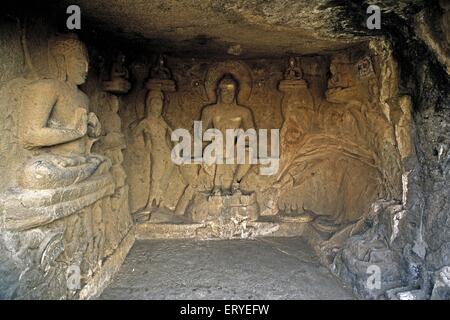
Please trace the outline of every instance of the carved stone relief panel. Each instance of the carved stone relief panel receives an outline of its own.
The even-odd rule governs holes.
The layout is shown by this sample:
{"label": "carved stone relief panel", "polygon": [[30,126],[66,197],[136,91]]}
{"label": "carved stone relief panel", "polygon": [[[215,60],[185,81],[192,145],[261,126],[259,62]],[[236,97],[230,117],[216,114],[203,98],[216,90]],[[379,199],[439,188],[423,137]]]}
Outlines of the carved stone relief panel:
{"label": "carved stone relief panel", "polygon": [[[191,130],[194,120],[211,120],[209,127],[221,129],[217,118],[226,119],[226,107],[219,108],[219,96],[221,79],[228,75],[236,84],[236,105],[244,106],[250,110],[256,129],[280,128],[280,166],[277,175],[265,177],[258,174],[258,166],[251,167],[239,180],[241,191],[254,192],[262,215],[279,215],[291,220],[294,216],[303,221],[310,221],[323,216],[323,223],[343,224],[359,219],[377,198],[401,198],[401,171],[394,126],[390,121],[390,114],[379,97],[380,88],[377,71],[373,58],[366,49],[356,49],[325,57],[294,57],[276,60],[213,60],[187,59],[167,57],[167,66],[176,83],[177,90],[165,94],[163,115],[171,129],[183,128]],[[159,203],[182,216],[196,193],[214,190],[217,185],[217,169],[196,165],[182,165],[170,181],[172,193]],[[146,206],[141,199],[140,206],[134,206],[134,212]],[[233,177],[234,173],[228,170],[225,176]],[[212,116],[205,116],[209,109]],[[394,86],[391,95],[396,95]],[[225,189],[230,190],[231,183]]]}
{"label": "carved stone relief panel", "polygon": [[[130,233],[131,223],[128,207],[128,193],[123,172],[121,150],[125,147],[120,121],[117,115],[118,102],[114,96],[100,95],[101,87],[96,75],[80,90],[80,86],[85,83],[89,68],[87,48],[74,34],[50,37],[43,48],[36,50],[26,40],[22,40],[22,51],[29,69],[23,78],[19,76],[2,85],[1,94],[9,104],[5,115],[9,121],[2,122],[11,132],[0,142],[3,148],[8,148],[12,160],[8,164],[8,171],[13,173],[8,180],[3,181],[0,200],[0,246],[6,250],[5,259],[2,263],[2,271],[9,275],[4,278],[17,283],[17,291],[8,292],[15,298],[73,298],[78,296],[83,289],[89,297],[93,281],[102,281],[102,267],[108,256],[114,256],[118,250],[129,250],[121,247],[125,238]],[[80,284],[73,288],[68,285],[68,273],[72,267],[78,272]],[[48,63],[41,63],[43,51],[48,59]],[[103,129],[97,114],[107,123]],[[90,96],[97,105],[92,108]]]}

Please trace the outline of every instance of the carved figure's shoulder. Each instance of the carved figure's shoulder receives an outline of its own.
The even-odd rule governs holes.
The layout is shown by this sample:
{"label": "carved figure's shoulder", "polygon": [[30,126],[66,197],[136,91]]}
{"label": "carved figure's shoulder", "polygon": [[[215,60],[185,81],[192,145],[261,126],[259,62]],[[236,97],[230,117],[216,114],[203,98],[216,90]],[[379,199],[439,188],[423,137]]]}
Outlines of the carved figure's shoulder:
{"label": "carved figure's shoulder", "polygon": [[30,94],[39,93],[40,95],[60,92],[63,88],[63,84],[61,81],[54,79],[39,79],[41,80],[34,81],[30,83],[24,88],[25,92],[23,93],[28,94],[26,93]]}
{"label": "carved figure's shoulder", "polygon": [[248,107],[243,105],[239,105],[239,110],[245,114],[248,115],[252,115],[253,113],[253,111]]}
{"label": "carved figure's shoulder", "polygon": [[210,104],[212,105],[207,105],[202,108],[202,115],[207,115],[213,113],[217,109],[217,105],[215,104]]}

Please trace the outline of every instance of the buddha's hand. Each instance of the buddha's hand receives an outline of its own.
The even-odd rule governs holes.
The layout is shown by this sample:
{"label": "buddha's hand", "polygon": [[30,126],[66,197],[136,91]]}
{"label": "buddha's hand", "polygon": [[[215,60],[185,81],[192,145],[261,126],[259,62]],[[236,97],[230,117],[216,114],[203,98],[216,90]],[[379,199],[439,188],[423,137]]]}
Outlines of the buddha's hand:
{"label": "buddha's hand", "polygon": [[85,163],[87,161],[81,157],[77,157],[73,156],[74,157],[58,157],[52,160],[54,163],[61,167],[72,167],[79,166]]}
{"label": "buddha's hand", "polygon": [[99,120],[95,113],[91,112],[90,112],[87,117],[88,117],[87,124],[88,122],[87,129],[87,133],[89,137],[94,138],[98,138],[101,134],[101,125]]}
{"label": "buddha's hand", "polygon": [[82,137],[86,135],[87,131],[87,127],[88,117],[86,109],[82,108],[77,108],[75,111],[75,126],[74,130]]}

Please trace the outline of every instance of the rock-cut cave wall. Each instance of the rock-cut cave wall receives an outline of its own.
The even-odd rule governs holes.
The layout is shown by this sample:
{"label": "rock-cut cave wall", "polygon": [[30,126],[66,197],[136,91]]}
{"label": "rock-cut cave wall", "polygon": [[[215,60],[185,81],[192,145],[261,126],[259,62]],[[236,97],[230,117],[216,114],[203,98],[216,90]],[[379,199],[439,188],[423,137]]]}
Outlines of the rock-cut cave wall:
{"label": "rock-cut cave wall", "polygon": [[[397,98],[396,81],[396,69],[392,70],[389,78],[382,73],[392,60],[388,52],[370,53],[369,47],[355,47],[330,56],[300,56],[295,59],[300,74],[298,79],[287,79],[286,71],[289,67],[287,58],[250,60],[198,59],[167,58],[166,66],[171,72],[177,89],[165,94],[163,118],[172,130],[180,128],[191,129],[194,121],[200,120],[204,107],[216,103],[216,84],[224,74],[230,73],[239,82],[238,103],[250,109],[257,129],[280,129],[280,165],[277,173],[270,176],[260,176],[258,166],[254,166],[241,180],[241,190],[255,193],[262,216],[310,211],[322,216],[330,216],[333,221],[339,224],[352,222],[359,219],[369,208],[371,203],[378,199],[402,199],[401,175],[402,171],[401,158],[410,153],[408,97],[403,98],[404,111],[399,111],[403,128],[396,127],[390,119],[385,101]],[[133,213],[143,209],[147,204],[150,191],[149,185],[157,184],[162,178],[154,177],[151,168],[153,158],[158,156],[158,148],[152,149],[147,146],[143,135],[134,135],[132,129],[146,117],[145,95],[147,90],[144,83],[153,66],[131,63],[132,74],[142,74],[132,90],[125,98],[120,112],[128,142],[125,152],[125,166],[130,186],[130,206]],[[195,165],[183,165],[175,168],[166,179],[170,181],[161,192],[163,196],[158,206],[174,210],[185,195],[185,188],[195,182],[182,178],[185,172]],[[206,174],[202,178],[201,171],[195,176],[197,192],[212,189],[212,176]],[[398,139],[401,145],[401,152],[397,148]]]}
{"label": "rock-cut cave wall", "polygon": [[[215,89],[220,77],[229,72],[239,83],[238,104],[249,108],[257,128],[279,128],[281,133],[281,159],[279,175],[260,177],[255,167],[240,181],[242,190],[255,192],[260,216],[291,216],[303,210],[317,215],[304,234],[324,263],[364,298],[449,298],[450,239],[449,222],[450,116],[449,77],[449,7],[444,0],[425,8],[418,3],[405,16],[397,6],[383,15],[384,28],[364,45],[321,56],[297,56],[296,69],[289,73],[286,56],[267,59],[192,59],[168,55],[166,63],[175,86],[164,91],[161,127],[187,128],[202,117],[202,109],[216,102]],[[160,206],[176,212],[181,206],[189,211],[192,193],[212,188],[211,177],[204,171],[202,182],[190,171],[177,168],[167,177],[164,170],[152,170],[158,148],[148,148],[145,135],[135,136],[133,132],[148,111],[145,104],[161,94],[148,95],[148,81],[157,58],[135,59],[127,62],[128,71],[116,70],[119,88],[104,80],[114,76],[104,64],[115,60],[118,55],[98,49],[95,42],[87,41],[90,58],[90,67],[85,84],[82,76],[84,50],[76,38],[54,38],[54,29],[47,22],[36,20],[25,22],[7,18],[0,25],[0,172],[0,297],[6,298],[85,298],[96,295],[119,266],[134,240],[130,214],[140,211],[151,198]],[[355,21],[364,21],[363,6],[348,1],[337,11],[344,23],[336,26],[336,33],[368,35]],[[367,286],[368,270],[380,270],[381,283],[373,289]],[[128,94],[119,97],[118,91],[130,89],[126,77],[133,84]],[[49,112],[50,104],[59,107]]]}
{"label": "rock-cut cave wall", "polygon": [[[349,238],[347,248],[337,254],[332,268],[340,276],[350,283],[357,292],[367,297],[382,297],[392,299],[449,299],[449,255],[450,235],[448,224],[450,218],[448,173],[450,168],[449,137],[450,106],[449,85],[449,60],[450,55],[449,32],[449,1],[439,1],[406,1],[402,3],[395,1],[383,1],[382,22],[382,29],[369,31],[361,24],[366,14],[364,10],[369,4],[367,0],[364,3],[349,1],[342,5],[340,15],[342,23],[336,25],[336,31],[361,35],[384,35],[392,45],[393,56],[398,65],[399,91],[411,95],[412,117],[412,150],[415,155],[405,162],[405,168],[407,175],[403,177],[404,193],[403,210],[390,210],[380,215],[378,219],[369,219],[366,234]],[[361,274],[371,265],[371,261],[382,263],[386,282],[382,284],[382,290],[368,290],[365,280],[368,276]],[[395,278],[401,280],[391,286],[396,289],[386,290]],[[385,209],[380,207],[376,211]]]}
{"label": "rock-cut cave wall", "polygon": [[[87,58],[85,46],[75,37],[55,36],[56,30],[46,22],[38,19],[21,20],[3,19],[0,28],[0,107],[1,113],[0,128],[1,164],[0,193],[0,299],[60,299],[87,298],[97,295],[120,266],[134,240],[128,205],[128,187],[125,182],[122,151],[125,147],[118,110],[120,102],[118,97],[102,90],[97,68],[92,63],[82,92],[76,85],[84,82]],[[90,47],[91,61],[95,59],[92,53],[94,49]]]}

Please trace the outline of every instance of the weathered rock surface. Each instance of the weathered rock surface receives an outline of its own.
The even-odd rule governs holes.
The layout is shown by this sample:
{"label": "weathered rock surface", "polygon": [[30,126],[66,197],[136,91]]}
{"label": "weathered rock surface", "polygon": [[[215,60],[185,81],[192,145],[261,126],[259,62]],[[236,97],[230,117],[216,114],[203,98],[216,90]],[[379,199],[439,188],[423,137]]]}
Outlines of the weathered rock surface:
{"label": "weathered rock surface", "polygon": [[[150,214],[163,209],[171,216],[159,230],[146,224],[137,227],[146,232],[174,233],[180,237],[219,238],[241,237],[252,223],[273,227],[268,221],[283,221],[279,226],[304,235],[319,255],[320,260],[364,298],[415,299],[449,299],[448,268],[450,264],[450,151],[449,1],[383,1],[381,6],[382,29],[368,31],[366,8],[373,1],[246,1],[242,0],[118,1],[80,1],[84,28],[79,32],[91,51],[91,68],[88,74],[87,51],[79,40],[70,35],[62,41],[50,36],[64,22],[66,1],[42,5],[39,9],[6,8],[0,30],[0,296],[7,298],[85,298],[98,294],[119,265],[133,241],[130,213]],[[171,131],[180,127],[190,131],[194,120],[205,120],[210,128],[279,129],[281,154],[278,175],[260,176],[261,165],[234,167],[191,165],[176,166],[170,161]],[[217,195],[217,190],[224,191],[236,183],[248,197],[229,203]],[[79,266],[82,288],[68,291],[68,266]],[[300,221],[305,224],[299,230],[294,226]]]}

